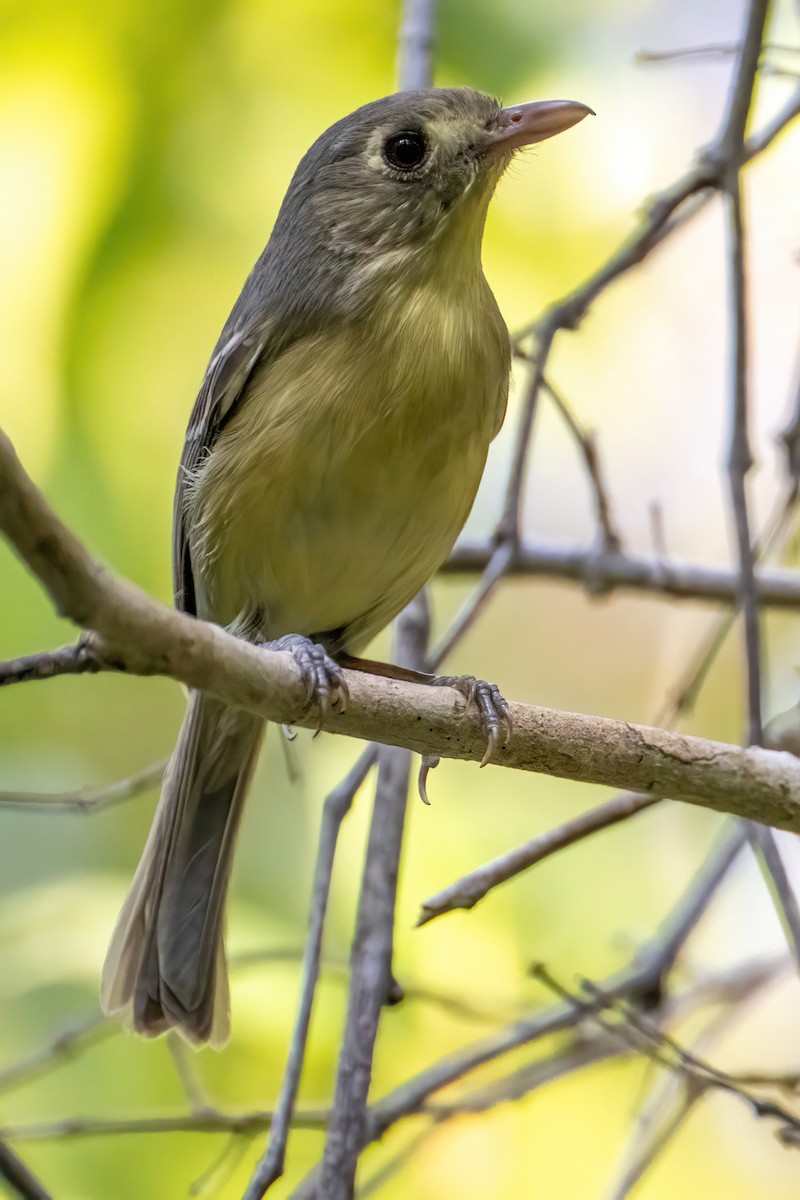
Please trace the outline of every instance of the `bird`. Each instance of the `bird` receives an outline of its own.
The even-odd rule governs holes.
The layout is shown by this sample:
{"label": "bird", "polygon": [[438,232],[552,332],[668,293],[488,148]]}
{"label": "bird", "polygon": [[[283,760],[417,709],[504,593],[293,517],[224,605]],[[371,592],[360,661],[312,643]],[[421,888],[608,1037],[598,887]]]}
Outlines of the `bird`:
{"label": "bird", "polygon": [[[490,198],[515,152],[574,126],[593,110],[576,101],[546,100],[509,107],[470,88],[434,88],[388,95],[340,119],[317,139],[296,168],[265,249],[245,282],[212,354],[189,421],[176,484],[173,532],[173,569],[176,607],[249,641],[293,654],[306,685],[308,701],[324,709],[347,704],[343,665],[377,667],[358,655],[413,597],[444,561],[471,511],[491,442],[504,421],[510,372],[510,337],[480,263],[483,230]],[[148,1037],[176,1028],[190,1043],[222,1046],[230,1033],[230,1003],[223,939],[224,909],[237,831],[264,731],[261,718],[194,691],[166,772],[153,824],[108,950],[101,987],[102,1009]],[[491,749],[509,734],[508,710],[496,687],[468,677],[443,678],[477,703]]]}

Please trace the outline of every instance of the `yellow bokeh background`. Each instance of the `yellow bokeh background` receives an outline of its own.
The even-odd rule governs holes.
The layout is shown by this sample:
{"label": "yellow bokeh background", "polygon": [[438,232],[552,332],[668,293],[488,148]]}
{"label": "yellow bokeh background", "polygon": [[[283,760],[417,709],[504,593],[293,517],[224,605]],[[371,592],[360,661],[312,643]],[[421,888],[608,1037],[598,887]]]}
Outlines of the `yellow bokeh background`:
{"label": "yellow bokeh background", "polygon": [[[106,0],[0,0],[0,422],[57,510],[105,563],[167,601],[172,490],[185,424],[212,345],[272,223],[298,157],[331,121],[394,87],[399,3],[309,0]],[[435,81],[473,84],[513,102],[558,94],[589,102],[599,116],[522,157],[502,183],[488,220],[484,268],[512,330],[588,276],[632,227],[643,199],[681,173],[721,119],[730,61],[642,66],[637,50],[736,40],[744,6],[725,0],[565,0],[555,7],[514,0],[442,0]],[[602,798],[597,788],[445,762],[430,779],[431,809],[411,800],[399,898],[395,972],[405,986],[463,998],[486,1015],[471,1018],[413,998],[383,1016],[372,1091],[378,1098],[413,1072],[549,999],[527,968],[541,960],[566,982],[622,967],[673,904],[712,844],[723,818],[677,805],[656,810],[563,854],[498,891],[476,909],[413,929],[420,902],[462,873]],[[660,504],[670,554],[723,565],[731,560],[724,487],[727,369],[723,223],[715,204],[598,302],[578,335],[563,335],[551,371],[585,424],[596,429],[619,528],[632,551],[652,549],[651,505]],[[147,832],[155,791],[98,815],[0,813],[0,1069],[94,1011],[103,950]],[[571,584],[507,581],[449,665],[493,679],[512,698],[646,722],[657,714],[713,619],[708,607],[627,596],[593,600]],[[419,1118],[399,1126],[364,1156],[363,1180],[410,1147],[379,1195],[424,1200],[603,1197],[651,1078],[645,1063],[603,1064],[483,1116],[451,1119],[418,1142]],[[98,677],[10,687],[0,697],[0,789],[55,791],[122,778],[170,752],[184,701],[171,681]],[[290,783],[272,730],[248,808],[228,910],[231,953],[302,947],[322,799],[360,750],[342,738],[298,739],[299,782]],[[748,175],[755,515],[763,519],[780,487],[778,433],[790,406],[799,312],[798,128],[789,129]],[[18,1145],[59,1200],[175,1200],[206,1174],[205,1195],[240,1197],[263,1139],[179,1134],[37,1141]],[[182,1111],[187,1101],[167,1046],[111,1035],[15,1089],[0,1089],[0,1125]],[[699,1195],[728,1200],[797,1196],[800,1161],[733,1097],[706,1100],[638,1189],[643,1200]],[[195,1061],[210,1103],[234,1112],[271,1107],[277,1096],[297,998],[299,963],[291,956],[233,971],[233,1039],[222,1055],[206,1050]],[[591,544],[591,501],[576,451],[555,414],[544,405],[534,436],[525,520],[529,536],[559,544]],[[782,947],[780,929],[758,870],[743,861],[685,955],[685,964],[717,965]],[[787,983],[734,1024],[714,1052],[726,1068],[798,1065],[800,993]],[[0,658],[16,657],[73,637],[5,546],[0,546]],[[345,826],[334,881],[326,954],[346,961],[370,809],[366,786]],[[328,971],[320,988],[301,1102],[321,1106],[330,1099],[346,995],[340,973]],[[740,647],[732,637],[684,728],[737,741],[744,729]],[[767,618],[767,715],[795,703],[800,628],[789,616]],[[487,534],[499,513],[517,409],[514,397],[468,529]],[[321,1154],[322,1135],[298,1131],[277,1196],[285,1196]],[[438,633],[468,592],[468,580],[444,579],[432,587]],[[769,76],[759,94],[757,121],[774,112],[797,82]],[[796,7],[778,4],[771,37],[798,42]],[[542,1055],[551,1044],[515,1054],[514,1066]]]}

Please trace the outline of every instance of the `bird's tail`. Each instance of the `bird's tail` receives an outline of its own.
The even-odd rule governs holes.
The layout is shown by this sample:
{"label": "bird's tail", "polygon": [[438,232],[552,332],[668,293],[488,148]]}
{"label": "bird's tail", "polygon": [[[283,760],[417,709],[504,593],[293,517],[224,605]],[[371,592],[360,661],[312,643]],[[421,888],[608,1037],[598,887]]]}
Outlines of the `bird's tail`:
{"label": "bird's tail", "polygon": [[119,1016],[139,1032],[153,1037],[174,1026],[195,1043],[223,1044],[229,1033],[229,997],[223,938],[224,905],[238,826],[265,725],[262,720],[196,692],[191,696],[176,748],[166,770],[157,812],[128,896],[115,927],[103,971],[101,1002],[105,1013]]}

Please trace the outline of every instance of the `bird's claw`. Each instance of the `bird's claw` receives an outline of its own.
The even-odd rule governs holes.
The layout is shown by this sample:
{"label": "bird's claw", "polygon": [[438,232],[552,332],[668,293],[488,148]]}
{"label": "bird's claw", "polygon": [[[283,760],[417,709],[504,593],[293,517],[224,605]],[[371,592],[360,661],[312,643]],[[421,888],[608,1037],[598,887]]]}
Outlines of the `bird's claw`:
{"label": "bird's claw", "polygon": [[493,757],[499,747],[505,747],[510,739],[512,730],[512,722],[508,705],[497,686],[469,675],[437,677],[433,682],[435,686],[449,686],[458,691],[469,705],[474,703],[477,707],[482,731],[487,739],[487,746],[480,766],[485,767]]}
{"label": "bird's claw", "polygon": [[318,705],[319,717],[315,735],[319,733],[324,722],[333,709],[342,713],[346,711],[349,694],[342,668],[327,652],[323,646],[301,635],[289,634],[263,645],[268,649],[290,652],[300,671],[305,688],[304,708],[308,709],[314,703]]}
{"label": "bird's claw", "polygon": [[441,758],[437,755],[422,755],[417,785],[420,798],[424,804],[430,806],[430,801],[427,791],[427,778],[430,771],[438,766]]}

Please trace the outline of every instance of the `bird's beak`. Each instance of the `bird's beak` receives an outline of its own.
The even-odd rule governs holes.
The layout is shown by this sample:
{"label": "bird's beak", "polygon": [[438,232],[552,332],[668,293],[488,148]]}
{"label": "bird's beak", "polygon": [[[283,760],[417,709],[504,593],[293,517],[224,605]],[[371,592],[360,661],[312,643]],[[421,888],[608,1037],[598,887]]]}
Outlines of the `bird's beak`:
{"label": "bird's beak", "polygon": [[491,153],[508,154],[522,147],[536,143],[568,129],[579,122],[587,115],[595,115],[591,108],[579,102],[564,100],[545,100],[506,108],[501,111],[498,123],[488,136],[485,148]]}

